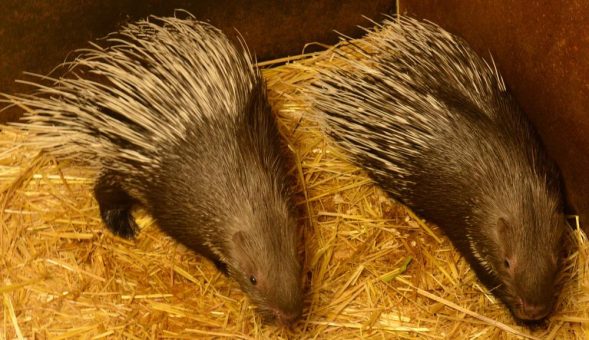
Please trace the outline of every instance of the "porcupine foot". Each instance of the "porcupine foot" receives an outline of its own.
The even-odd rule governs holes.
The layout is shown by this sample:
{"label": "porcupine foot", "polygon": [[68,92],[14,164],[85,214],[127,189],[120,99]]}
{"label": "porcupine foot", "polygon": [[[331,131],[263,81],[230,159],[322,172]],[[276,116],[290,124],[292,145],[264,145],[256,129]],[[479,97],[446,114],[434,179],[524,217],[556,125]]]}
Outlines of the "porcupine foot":
{"label": "porcupine foot", "polygon": [[94,188],[95,197],[99,205],[100,214],[104,223],[114,234],[127,239],[133,238],[136,234],[138,227],[131,213],[132,208],[136,201],[130,196],[114,181],[112,176],[102,173],[99,176]]}

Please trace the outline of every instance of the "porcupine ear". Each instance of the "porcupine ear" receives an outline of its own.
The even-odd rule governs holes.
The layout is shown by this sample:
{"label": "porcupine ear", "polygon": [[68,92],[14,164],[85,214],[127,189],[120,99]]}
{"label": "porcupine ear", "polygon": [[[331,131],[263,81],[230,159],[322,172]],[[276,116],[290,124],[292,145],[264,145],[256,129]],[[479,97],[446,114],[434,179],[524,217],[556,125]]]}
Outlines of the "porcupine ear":
{"label": "porcupine ear", "polygon": [[500,247],[500,251],[501,251],[504,258],[502,259],[504,267],[512,273],[514,269],[514,267],[516,260],[513,256],[512,250],[512,246],[510,242],[511,236],[510,228],[513,227],[506,218],[501,217],[498,218],[495,230],[495,234],[497,239],[497,243]]}
{"label": "porcupine ear", "polygon": [[243,247],[246,241],[245,238],[244,232],[242,231],[238,231],[234,233],[232,237],[234,243],[238,246]]}
{"label": "porcupine ear", "polygon": [[500,244],[504,244],[506,240],[508,237],[510,225],[506,218],[500,216],[497,220],[494,230],[494,235],[496,239],[496,241]]}
{"label": "porcupine ear", "polygon": [[496,231],[498,236],[500,237],[505,235],[506,232],[508,227],[508,223],[506,219],[502,217],[499,217],[497,221]]}
{"label": "porcupine ear", "polygon": [[240,253],[241,252],[248,248],[248,243],[250,243],[247,238],[247,236],[246,232],[242,231],[238,231],[233,234],[232,239],[234,244],[234,248],[239,249]]}
{"label": "porcupine ear", "polygon": [[[247,233],[243,231],[238,231],[233,234],[232,239],[234,244],[233,248],[235,252],[235,259],[238,267],[242,271],[248,275],[254,275],[255,270],[256,266],[254,262],[256,259],[250,257],[252,253],[251,241],[247,239]],[[244,255],[246,254],[250,254],[250,256]]]}

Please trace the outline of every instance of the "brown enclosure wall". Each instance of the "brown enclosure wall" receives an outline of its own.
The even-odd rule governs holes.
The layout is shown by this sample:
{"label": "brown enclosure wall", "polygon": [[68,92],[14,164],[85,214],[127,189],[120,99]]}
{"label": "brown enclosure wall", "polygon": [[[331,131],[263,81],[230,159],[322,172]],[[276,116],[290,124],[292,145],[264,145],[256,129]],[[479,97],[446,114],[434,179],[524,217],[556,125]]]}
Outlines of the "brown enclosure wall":
{"label": "brown enclosure wall", "polygon": [[589,232],[589,179],[587,175],[589,168],[589,52],[589,3],[585,0],[559,1],[510,1],[506,0],[488,1],[444,0],[400,0],[400,12],[420,18],[427,18],[464,38],[480,53],[485,57],[491,52],[507,83],[541,134],[550,153],[560,166],[567,186],[569,200],[577,210],[585,230]]}
{"label": "brown enclosure wall", "polygon": [[[334,29],[353,35],[360,35],[361,31],[354,26],[366,22],[361,16],[379,17],[380,13],[390,13],[394,7],[394,0],[359,1],[355,0],[318,0],[314,1],[294,0],[147,0],[143,1],[127,0],[112,0],[90,1],[68,0],[42,1],[34,0],[1,0],[0,9],[0,92],[15,93],[27,88],[15,83],[15,79],[22,78],[22,71],[46,74],[65,59],[70,51],[87,46],[87,41],[102,37],[115,30],[122,23],[151,15],[172,16],[175,8],[187,9],[201,20],[206,20],[232,35],[236,27],[260,61],[288,55],[300,54],[305,44],[311,42],[334,43],[337,39]],[[11,119],[18,113],[14,111],[2,113],[0,121]]]}

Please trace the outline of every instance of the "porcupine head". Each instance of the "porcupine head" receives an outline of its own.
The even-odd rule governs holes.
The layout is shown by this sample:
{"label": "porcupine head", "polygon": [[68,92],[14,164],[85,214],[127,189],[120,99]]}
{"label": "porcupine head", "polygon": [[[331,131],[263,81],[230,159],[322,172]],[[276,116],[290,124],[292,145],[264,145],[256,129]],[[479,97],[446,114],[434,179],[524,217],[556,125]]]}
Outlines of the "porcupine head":
{"label": "porcupine head", "polygon": [[186,19],[150,17],[150,20],[127,25],[118,34],[107,37],[110,47],[85,49],[73,63],[75,67],[104,81],[99,82],[83,73],[56,80],[52,86],[39,86],[35,96],[12,97],[12,101],[30,109],[20,125],[32,133],[31,144],[40,145],[57,156],[98,161],[101,170],[95,186],[95,194],[103,221],[114,233],[124,237],[133,237],[138,229],[131,212],[133,206],[142,205],[154,217],[161,229],[179,242],[214,261],[219,268],[238,282],[265,320],[277,320],[289,325],[301,315],[302,308],[296,224],[280,148],[280,136],[266,96],[266,89],[260,72],[253,65],[248,52],[233,45],[221,31],[192,17]]}
{"label": "porcupine head", "polygon": [[[543,319],[551,312],[559,291],[558,278],[563,247],[565,224],[558,194],[543,185],[542,181],[534,183],[535,178],[521,178],[513,178],[521,183],[516,183],[506,180],[500,184],[493,185],[480,201],[482,208],[465,211],[465,215],[456,219],[453,223],[463,222],[466,229],[457,235],[459,231],[443,228],[469,261],[480,279],[488,289],[505,303],[516,318],[523,321],[535,321]],[[453,228],[461,228],[455,223]]]}

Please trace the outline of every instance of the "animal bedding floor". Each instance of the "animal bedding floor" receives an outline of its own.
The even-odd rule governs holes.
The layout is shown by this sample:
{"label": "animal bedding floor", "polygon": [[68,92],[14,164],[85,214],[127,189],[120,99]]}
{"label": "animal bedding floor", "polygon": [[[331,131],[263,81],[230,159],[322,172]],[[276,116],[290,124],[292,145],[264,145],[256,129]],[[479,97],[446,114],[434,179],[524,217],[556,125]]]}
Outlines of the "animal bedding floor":
{"label": "animal bedding floor", "polygon": [[127,241],[113,236],[102,226],[92,194],[93,170],[65,162],[58,163],[34,149],[14,147],[27,136],[9,127],[1,133],[0,178],[2,224],[0,231],[0,290],[2,309],[0,316],[0,338],[88,338],[251,338],[472,338],[491,339],[534,337],[550,339],[583,338],[589,335],[589,305],[588,246],[582,234],[571,231],[570,236],[575,246],[565,262],[566,283],[555,313],[545,326],[532,330],[516,325],[505,308],[482,287],[468,266],[436,227],[422,223],[401,206],[391,201],[369,181],[365,174],[345,160],[344,156],[305,117],[308,108],[302,90],[313,78],[315,65],[330,62],[328,52],[264,71],[270,90],[270,98],[277,114],[293,160],[292,174],[298,179],[297,201],[301,209],[300,225],[304,243],[300,248],[305,270],[305,313],[303,319],[291,330],[261,324],[236,284],[217,272],[213,265],[164,236],[144,213],[137,212],[142,230],[136,240]]}

